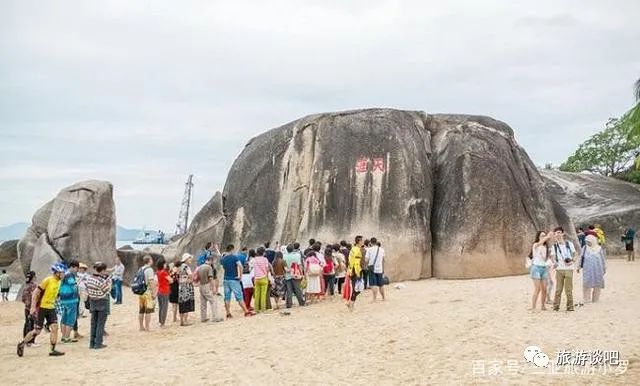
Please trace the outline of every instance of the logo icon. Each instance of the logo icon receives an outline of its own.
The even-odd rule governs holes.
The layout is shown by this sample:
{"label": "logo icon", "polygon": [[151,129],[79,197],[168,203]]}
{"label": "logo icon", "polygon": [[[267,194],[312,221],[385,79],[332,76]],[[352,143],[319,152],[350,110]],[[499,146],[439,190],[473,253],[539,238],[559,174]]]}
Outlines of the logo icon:
{"label": "logo icon", "polygon": [[524,357],[527,362],[532,363],[538,367],[547,367],[549,363],[549,357],[544,353],[542,351],[539,347],[535,346],[530,346],[524,349]]}

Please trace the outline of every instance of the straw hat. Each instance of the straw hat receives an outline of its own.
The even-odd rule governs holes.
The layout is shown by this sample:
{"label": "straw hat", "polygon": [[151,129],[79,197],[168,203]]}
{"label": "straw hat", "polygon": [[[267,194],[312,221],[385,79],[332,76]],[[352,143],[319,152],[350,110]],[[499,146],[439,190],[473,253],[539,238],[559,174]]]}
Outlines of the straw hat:
{"label": "straw hat", "polygon": [[81,262],[80,264],[79,262],[79,268],[84,269],[88,269],[88,266],[85,264]]}
{"label": "straw hat", "polygon": [[190,259],[194,257],[191,254],[185,253],[182,255],[181,262],[184,263]]}

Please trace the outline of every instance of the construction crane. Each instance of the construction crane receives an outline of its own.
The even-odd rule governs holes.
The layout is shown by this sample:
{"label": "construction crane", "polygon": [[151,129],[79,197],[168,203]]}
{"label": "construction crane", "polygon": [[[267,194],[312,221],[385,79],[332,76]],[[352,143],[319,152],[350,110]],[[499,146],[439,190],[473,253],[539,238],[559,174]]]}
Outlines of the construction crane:
{"label": "construction crane", "polygon": [[194,175],[190,174],[185,185],[185,189],[181,207],[175,232],[175,236],[180,236],[186,233],[188,224],[190,204],[191,204],[192,189],[194,185],[192,181]]}

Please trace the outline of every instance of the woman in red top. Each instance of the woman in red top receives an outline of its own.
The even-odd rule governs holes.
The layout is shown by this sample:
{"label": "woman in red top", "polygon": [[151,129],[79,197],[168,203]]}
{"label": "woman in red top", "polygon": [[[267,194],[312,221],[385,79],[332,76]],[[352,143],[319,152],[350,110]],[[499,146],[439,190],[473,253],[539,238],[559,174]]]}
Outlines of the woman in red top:
{"label": "woman in red top", "polygon": [[159,323],[161,327],[164,327],[166,320],[167,316],[169,299],[170,291],[170,285],[173,281],[167,270],[165,259],[160,258],[156,264],[157,270],[158,293],[157,297],[159,310]]}
{"label": "woman in red top", "polygon": [[325,264],[323,268],[324,287],[325,295],[328,291],[331,296],[334,296],[335,280],[335,269],[333,257],[333,248],[328,246],[325,250],[324,255]]}

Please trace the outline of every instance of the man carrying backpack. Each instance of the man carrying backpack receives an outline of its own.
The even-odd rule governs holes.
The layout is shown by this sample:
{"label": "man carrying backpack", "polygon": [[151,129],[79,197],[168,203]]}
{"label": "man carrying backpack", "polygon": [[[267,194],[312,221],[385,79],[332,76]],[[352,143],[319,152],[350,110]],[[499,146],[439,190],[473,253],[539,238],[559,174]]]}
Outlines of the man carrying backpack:
{"label": "man carrying backpack", "polygon": [[559,311],[563,288],[567,299],[567,311],[574,311],[574,306],[572,293],[573,287],[573,274],[576,251],[575,247],[572,242],[565,240],[565,235],[562,227],[558,227],[554,230],[556,241],[551,247],[551,255],[556,271],[556,289],[553,307],[554,311]]}
{"label": "man carrying backpack", "polygon": [[153,260],[150,255],[146,255],[143,259],[144,265],[137,272],[132,285],[132,291],[139,296],[139,327],[140,331],[150,331],[150,326],[151,314],[154,313],[155,307],[155,302],[157,291],[157,285],[154,271],[152,267]]}

